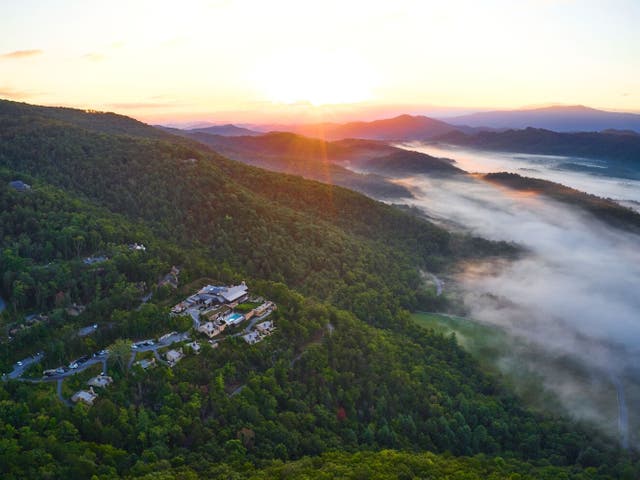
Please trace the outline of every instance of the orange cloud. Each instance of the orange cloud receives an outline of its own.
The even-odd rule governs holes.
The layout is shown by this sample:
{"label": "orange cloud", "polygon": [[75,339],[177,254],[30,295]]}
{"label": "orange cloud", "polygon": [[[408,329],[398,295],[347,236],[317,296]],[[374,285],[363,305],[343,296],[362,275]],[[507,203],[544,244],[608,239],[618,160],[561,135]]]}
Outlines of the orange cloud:
{"label": "orange cloud", "polygon": [[19,100],[28,98],[33,97],[33,94],[25,91],[21,91],[6,87],[0,87],[0,98]]}
{"label": "orange cloud", "polygon": [[0,55],[0,59],[19,59],[31,57],[41,55],[44,51],[37,49],[30,50],[19,50],[7,53]]}
{"label": "orange cloud", "polygon": [[139,109],[167,108],[179,106],[183,106],[185,104],[167,103],[143,102],[131,102],[127,103],[113,103],[107,104],[108,107],[120,110]]}

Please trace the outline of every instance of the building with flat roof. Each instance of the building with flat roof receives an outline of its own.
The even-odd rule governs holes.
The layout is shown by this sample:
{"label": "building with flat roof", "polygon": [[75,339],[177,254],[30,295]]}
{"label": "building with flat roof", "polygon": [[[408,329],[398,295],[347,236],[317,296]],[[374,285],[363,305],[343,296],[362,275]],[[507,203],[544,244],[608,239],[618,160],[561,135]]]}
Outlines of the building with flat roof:
{"label": "building with flat roof", "polygon": [[104,388],[113,383],[113,378],[109,376],[103,375],[98,375],[98,376],[91,378],[87,383],[88,385],[96,387]]}
{"label": "building with flat roof", "polygon": [[248,288],[243,281],[240,285],[234,286],[228,288],[224,291],[219,294],[225,301],[225,302],[230,303],[238,301],[242,301],[247,298],[248,294]]}
{"label": "building with flat roof", "polygon": [[259,332],[255,331],[245,334],[242,338],[249,344],[253,344],[257,343],[262,340],[262,337]]}
{"label": "building with flat roof", "polygon": [[182,349],[178,350],[173,349],[166,352],[165,357],[170,366],[173,366],[181,360],[184,356]]}
{"label": "building with flat roof", "polygon": [[89,391],[81,390],[75,393],[70,399],[75,403],[82,402],[86,404],[91,406],[97,398],[97,394],[94,392],[92,387],[90,387]]}

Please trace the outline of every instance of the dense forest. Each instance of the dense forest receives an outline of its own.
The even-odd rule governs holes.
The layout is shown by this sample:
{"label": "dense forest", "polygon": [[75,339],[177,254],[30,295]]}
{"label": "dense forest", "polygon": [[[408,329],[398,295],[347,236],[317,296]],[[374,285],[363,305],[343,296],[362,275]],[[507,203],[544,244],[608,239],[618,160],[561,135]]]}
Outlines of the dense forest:
{"label": "dense forest", "polygon": [[[11,380],[0,383],[0,477],[5,478],[340,478],[405,478],[448,475],[452,478],[527,478],[636,478],[640,472],[638,458],[601,438],[591,427],[528,411],[495,376],[483,371],[455,340],[413,325],[407,310],[445,308],[447,300],[423,284],[419,270],[437,271],[469,257],[518,254],[513,246],[450,233],[406,211],[376,202],[351,191],[235,163],[192,141],[174,137],[116,115],[0,103],[1,296],[8,302],[1,318],[0,370],[7,373],[15,361],[42,349],[45,358],[26,372],[26,379],[40,379],[43,370],[115,344],[120,339],[139,339],[190,328],[191,321],[168,315],[168,307],[210,279],[224,284],[246,280],[251,290],[277,303],[277,334],[252,347],[233,337],[214,348],[204,341],[200,354],[190,354],[172,369],[161,365],[149,371],[110,359],[107,372],[116,380],[91,407],[80,404],[70,407],[57,398],[54,384]],[[62,394],[68,396],[96,372],[90,370],[64,380]],[[158,281],[174,264],[181,267],[179,289],[158,285]],[[46,313],[47,321],[15,330],[29,313]],[[94,335],[79,337],[78,328],[95,323],[100,326]],[[9,185],[19,179],[32,187],[23,191]],[[79,315],[68,312],[74,303],[87,306]],[[145,252],[130,248],[132,243],[144,243]],[[99,256],[98,264],[82,261]]]}

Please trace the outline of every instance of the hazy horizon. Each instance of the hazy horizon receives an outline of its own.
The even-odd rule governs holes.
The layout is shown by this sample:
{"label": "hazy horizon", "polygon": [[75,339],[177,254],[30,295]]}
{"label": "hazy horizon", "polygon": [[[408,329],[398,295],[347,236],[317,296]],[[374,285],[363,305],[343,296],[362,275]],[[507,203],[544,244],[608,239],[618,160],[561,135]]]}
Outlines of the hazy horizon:
{"label": "hazy horizon", "polygon": [[0,20],[0,97],[44,105],[60,105],[125,114],[149,123],[212,121],[224,123],[294,123],[324,121],[370,120],[407,112],[446,117],[452,114],[558,103],[618,111],[640,111],[640,85],[631,79],[640,78],[640,45],[636,40],[636,27],[640,14],[640,3],[623,0],[602,4],[596,1],[528,0],[515,7],[500,0],[480,3],[464,0],[446,3],[404,0],[390,4],[383,2],[324,2],[320,4],[280,0],[266,4],[240,0],[194,0],[179,6],[167,1],[66,2],[64,8],[53,2],[30,0],[7,5]]}

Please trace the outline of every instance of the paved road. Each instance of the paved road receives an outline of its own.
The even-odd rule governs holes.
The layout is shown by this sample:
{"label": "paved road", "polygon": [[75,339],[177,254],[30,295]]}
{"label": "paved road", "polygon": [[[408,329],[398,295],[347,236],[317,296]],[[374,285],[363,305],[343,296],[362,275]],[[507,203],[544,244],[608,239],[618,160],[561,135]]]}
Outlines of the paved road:
{"label": "paved road", "polygon": [[107,361],[108,355],[105,355],[93,357],[86,362],[80,365],[75,369],[70,369],[61,374],[58,374],[47,377],[43,377],[42,379],[35,379],[36,382],[45,381],[43,382],[61,380],[67,377],[74,375],[83,371],[89,368],[94,365],[101,363],[103,367],[101,371],[106,371],[107,365]]}
{"label": "paved road", "polygon": [[[15,364],[13,371],[8,374],[3,375],[3,379],[18,379],[35,383],[57,381],[83,371],[96,364],[103,363],[103,371],[107,371],[107,366],[108,354],[92,357],[86,362],[80,365],[75,369],[69,369],[63,373],[39,379],[24,379],[20,378],[26,370],[33,364],[39,362],[43,357],[42,353],[32,357],[30,357],[21,361],[22,365]],[[162,362],[165,363],[160,357],[157,351],[172,344],[182,342],[190,339],[189,332],[177,333],[157,342],[152,345],[140,346],[133,350],[128,365],[129,369],[134,362],[138,352],[142,352],[153,351],[156,358]],[[270,311],[261,316],[253,318],[243,330],[230,336],[238,336],[243,335],[251,331],[256,324],[269,316],[273,312]]]}
{"label": "paved road", "polygon": [[97,324],[93,324],[93,325],[82,328],[78,331],[78,336],[82,337],[87,336],[94,333],[97,329],[98,328]]}
{"label": "paved road", "polygon": [[64,398],[62,394],[62,389],[63,379],[58,379],[57,381],[56,392],[59,399],[62,402],[68,406],[72,406],[72,404],[69,400]]}
{"label": "paved road", "polygon": [[177,343],[188,340],[190,339],[188,331],[181,333],[177,333],[168,337],[161,341],[154,342],[154,345],[146,346],[140,346],[133,351],[137,352],[156,351],[157,350],[168,346],[174,343]]}
{"label": "paved road", "polygon": [[[6,376],[11,379],[18,379],[22,381],[29,381],[34,383],[47,382],[51,382],[63,379],[81,372],[97,364],[102,363],[103,367],[103,371],[107,371],[107,366],[108,354],[92,357],[86,362],[80,365],[75,369],[70,369],[64,372],[64,373],[38,379],[24,379],[20,378],[26,369],[32,364],[40,361],[43,355],[33,357],[23,360],[21,366],[16,364],[13,371]],[[135,359],[137,352],[153,351],[157,357],[157,350],[178,342],[190,339],[187,331],[170,336],[161,342],[156,342],[151,346],[142,346],[132,352],[131,358],[129,362],[129,368]]]}
{"label": "paved road", "polygon": [[21,360],[22,366],[17,363],[14,365],[14,369],[8,374],[6,374],[6,378],[11,379],[15,379],[21,377],[26,370],[32,365],[39,362],[44,356],[43,354],[39,353],[31,357]]}
{"label": "paved road", "polygon": [[158,352],[159,349],[164,348],[173,344],[185,341],[190,339],[189,331],[181,333],[177,333],[166,338],[161,341],[154,342],[154,345],[140,346],[133,350],[131,357],[128,363],[128,368],[131,368],[135,360],[137,352],[145,352],[152,351],[156,359],[163,363],[167,363],[163,360],[162,360]]}

